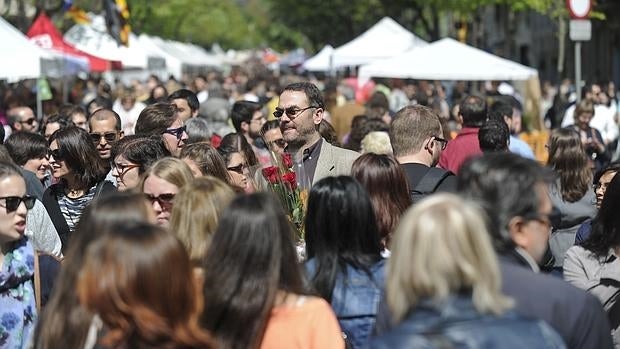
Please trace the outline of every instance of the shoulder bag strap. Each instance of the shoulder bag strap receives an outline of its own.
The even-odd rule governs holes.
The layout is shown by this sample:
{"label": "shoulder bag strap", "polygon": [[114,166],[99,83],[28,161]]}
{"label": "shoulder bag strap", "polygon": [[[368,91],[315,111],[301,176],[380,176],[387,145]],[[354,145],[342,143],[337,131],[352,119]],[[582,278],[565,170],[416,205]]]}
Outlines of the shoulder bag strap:
{"label": "shoulder bag strap", "polygon": [[39,259],[39,255],[38,251],[35,251],[34,262],[34,285],[35,301],[37,312],[40,313],[41,309],[41,285],[40,274]]}

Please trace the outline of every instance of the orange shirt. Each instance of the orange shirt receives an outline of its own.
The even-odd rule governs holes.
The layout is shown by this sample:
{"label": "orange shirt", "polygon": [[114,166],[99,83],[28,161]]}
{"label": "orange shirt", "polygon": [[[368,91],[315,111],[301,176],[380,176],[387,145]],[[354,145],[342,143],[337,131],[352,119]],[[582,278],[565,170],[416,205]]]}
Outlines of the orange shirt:
{"label": "orange shirt", "polygon": [[315,297],[301,297],[295,305],[281,305],[273,308],[261,345],[259,349],[344,349],[344,340],[337,319],[330,306],[325,300]]}

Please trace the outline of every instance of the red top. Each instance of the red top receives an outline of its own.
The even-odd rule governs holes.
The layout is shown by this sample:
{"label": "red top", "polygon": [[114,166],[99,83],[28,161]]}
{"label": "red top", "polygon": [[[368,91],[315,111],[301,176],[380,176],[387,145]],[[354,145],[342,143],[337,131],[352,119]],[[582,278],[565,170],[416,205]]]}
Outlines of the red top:
{"label": "red top", "polygon": [[479,144],[478,135],[479,128],[464,127],[454,139],[448,142],[446,149],[442,153],[438,165],[442,168],[457,174],[462,164],[469,158],[476,155],[482,154]]}

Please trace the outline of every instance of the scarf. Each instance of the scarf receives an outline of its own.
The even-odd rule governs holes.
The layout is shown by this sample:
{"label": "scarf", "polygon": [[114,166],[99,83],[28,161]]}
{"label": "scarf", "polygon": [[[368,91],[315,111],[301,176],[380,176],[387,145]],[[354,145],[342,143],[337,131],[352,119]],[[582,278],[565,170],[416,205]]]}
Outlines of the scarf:
{"label": "scarf", "polygon": [[2,268],[0,272],[0,348],[25,348],[28,344],[37,317],[33,284],[34,268],[34,249],[26,237],[12,243],[12,248],[5,254]]}

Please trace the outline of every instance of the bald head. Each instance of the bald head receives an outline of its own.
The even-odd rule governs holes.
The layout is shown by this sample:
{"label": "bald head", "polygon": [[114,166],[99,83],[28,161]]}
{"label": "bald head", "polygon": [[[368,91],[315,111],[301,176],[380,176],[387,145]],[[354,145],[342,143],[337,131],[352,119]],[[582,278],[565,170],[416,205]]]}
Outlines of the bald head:
{"label": "bald head", "polygon": [[89,120],[90,135],[97,148],[102,159],[109,159],[112,145],[117,141],[123,137],[123,133],[121,130],[121,121],[119,115],[115,112],[109,109],[99,109],[92,114]]}
{"label": "bald head", "polygon": [[33,132],[37,132],[38,128],[38,122],[36,118],[32,109],[25,106],[21,106],[10,109],[7,114],[9,124],[14,131]]}
{"label": "bald head", "polygon": [[119,131],[121,130],[121,121],[120,117],[117,113],[112,110],[103,108],[104,109],[99,109],[92,114],[89,120],[89,126],[92,131],[93,123],[96,123],[98,121],[102,121],[109,120],[114,123],[114,130]]}

